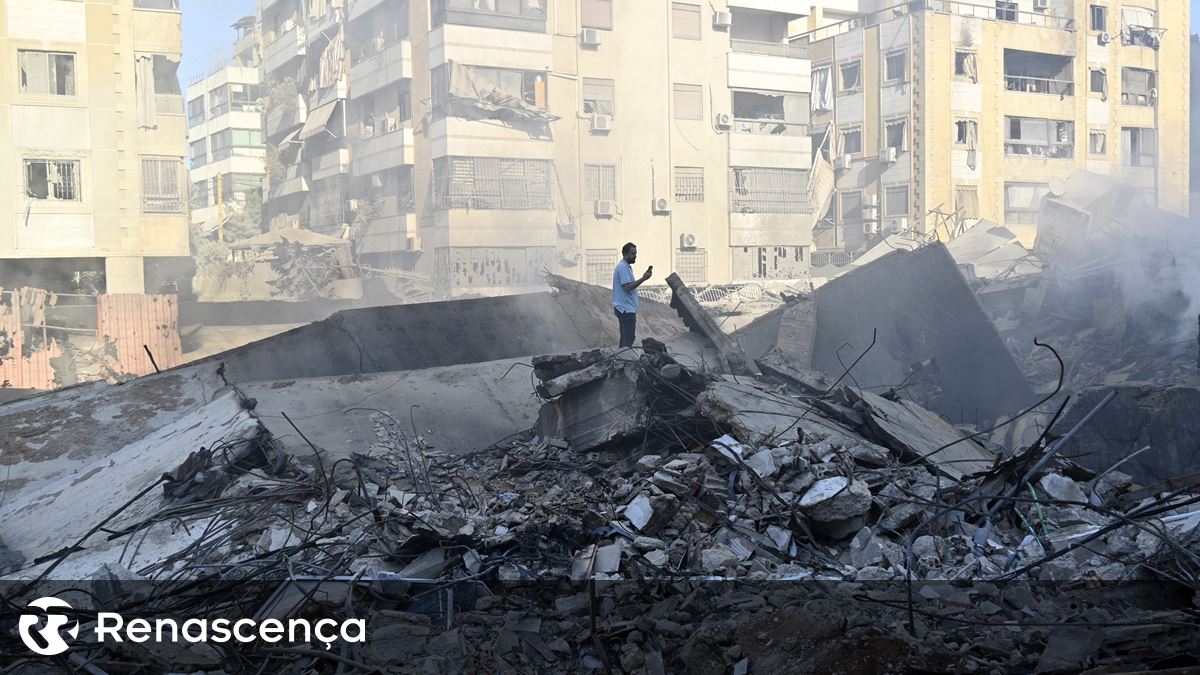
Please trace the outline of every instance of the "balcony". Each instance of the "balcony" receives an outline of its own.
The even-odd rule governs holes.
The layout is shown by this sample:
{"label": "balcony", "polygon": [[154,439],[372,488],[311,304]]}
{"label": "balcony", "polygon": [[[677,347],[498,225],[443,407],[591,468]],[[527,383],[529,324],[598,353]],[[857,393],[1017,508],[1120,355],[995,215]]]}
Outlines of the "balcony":
{"label": "balcony", "polygon": [[811,165],[811,142],[808,125],[770,120],[746,120],[736,119],[733,124],[729,137],[729,162],[731,166],[754,167],[769,167],[807,170]]}
{"label": "balcony", "polygon": [[1005,84],[1008,91],[1054,95],[1059,96],[1074,96],[1074,85],[1073,81],[1031,76],[1021,76],[1005,75]]}
{"label": "balcony", "polygon": [[471,0],[433,0],[433,20],[432,24],[435,28],[447,24],[484,27],[529,32],[545,33],[547,28],[546,0],[535,0],[531,3],[524,0],[500,0],[494,4],[504,9],[491,10],[475,9]]}
{"label": "balcony", "polygon": [[358,0],[351,3],[349,16],[351,22],[367,14],[383,3],[388,0]]}
{"label": "balcony", "polygon": [[385,134],[362,136],[354,148],[353,172],[357,177],[413,163],[413,132],[411,128],[402,128]]}
{"label": "balcony", "polygon": [[1058,15],[1052,11],[1030,11],[1018,9],[1015,3],[1003,7],[981,4],[982,0],[963,2],[956,0],[913,0],[884,10],[863,13],[859,16],[793,36],[790,41],[807,44],[831,38],[861,28],[875,26],[908,14],[915,14],[932,11],[966,17],[1068,31],[1076,31],[1076,20],[1072,17]]}
{"label": "balcony", "polygon": [[280,104],[271,106],[266,116],[266,131],[269,139],[274,140],[283,135],[300,127],[307,117],[307,110],[302,97],[297,95],[298,102],[291,105]]}
{"label": "balcony", "polygon": [[318,181],[341,174],[348,174],[350,170],[350,149],[343,148],[332,151],[313,160],[311,167],[313,180]]}
{"label": "balcony", "polygon": [[803,46],[789,43],[739,39],[730,39],[732,52],[743,54],[753,54],[801,59],[807,58],[807,48]]}
{"label": "balcony", "polygon": [[1073,57],[1064,55],[1005,48],[1003,59],[1005,86],[1008,91],[1061,96],[1074,96],[1073,67]]}
{"label": "balcony", "polygon": [[277,39],[266,46],[263,58],[263,72],[269,73],[279,69],[295,58],[306,55],[306,30],[302,27],[296,26],[280,35]]}
{"label": "balcony", "polygon": [[790,56],[767,55],[755,53],[740,53],[736,51],[728,54],[728,82],[730,88],[738,88],[799,93],[807,93],[811,91],[810,62],[806,58]]}
{"label": "balcony", "polygon": [[354,95],[358,96],[370,93],[383,87],[412,77],[411,42],[406,39],[368,57],[353,65],[350,72]]}

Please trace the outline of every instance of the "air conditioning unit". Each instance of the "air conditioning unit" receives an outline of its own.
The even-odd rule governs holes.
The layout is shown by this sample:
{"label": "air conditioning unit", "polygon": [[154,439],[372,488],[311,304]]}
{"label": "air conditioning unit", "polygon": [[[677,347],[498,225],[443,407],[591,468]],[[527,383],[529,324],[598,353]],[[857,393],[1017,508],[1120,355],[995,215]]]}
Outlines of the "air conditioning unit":
{"label": "air conditioning unit", "polygon": [[679,248],[682,250],[695,250],[698,246],[698,237],[693,233],[684,233],[680,235],[680,241]]}
{"label": "air conditioning unit", "polygon": [[606,133],[612,131],[613,117],[610,115],[597,113],[591,116],[590,125],[591,132],[602,132]]}
{"label": "air conditioning unit", "polygon": [[897,148],[893,147],[889,147],[884,150],[883,157],[883,161],[889,164],[893,164],[897,161],[898,157],[898,152]]}
{"label": "air conditioning unit", "polygon": [[838,170],[849,170],[852,166],[852,158],[848,155],[841,155],[836,158],[835,167]]}
{"label": "air conditioning unit", "polygon": [[418,236],[408,236],[406,239],[406,250],[410,252],[418,252],[422,250],[421,238]]}
{"label": "air conditioning unit", "polygon": [[863,233],[866,235],[871,235],[878,234],[879,230],[877,222],[867,221],[863,223]]}
{"label": "air conditioning unit", "polygon": [[1033,6],[1035,10],[1043,11],[1048,9],[1049,5],[1049,0],[1033,0]]}
{"label": "air conditioning unit", "polygon": [[652,210],[655,215],[665,215],[671,213],[671,205],[669,199],[665,198],[655,198],[652,203]]}
{"label": "air conditioning unit", "polygon": [[1098,43],[1102,45],[1108,45],[1112,40],[1112,35],[1108,32],[1101,32],[1098,36]]}
{"label": "air conditioning unit", "polygon": [[599,30],[592,28],[583,28],[580,34],[580,40],[582,45],[588,47],[598,47],[601,43]]}
{"label": "air conditioning unit", "polygon": [[730,29],[732,24],[732,17],[730,12],[724,11],[715,11],[713,19],[713,25],[714,29],[724,31]]}
{"label": "air conditioning unit", "polygon": [[611,200],[596,200],[594,203],[594,215],[597,217],[610,218],[614,216],[615,212],[615,203]]}
{"label": "air conditioning unit", "polygon": [[724,131],[729,131],[732,127],[732,118],[730,114],[726,113],[718,113],[715,117],[714,123],[717,129]]}

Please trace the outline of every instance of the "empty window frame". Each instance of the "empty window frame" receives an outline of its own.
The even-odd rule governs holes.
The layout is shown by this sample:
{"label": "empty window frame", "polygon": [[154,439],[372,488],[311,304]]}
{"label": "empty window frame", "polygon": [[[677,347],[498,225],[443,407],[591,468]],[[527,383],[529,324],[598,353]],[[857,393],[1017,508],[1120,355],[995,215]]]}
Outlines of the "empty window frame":
{"label": "empty window frame", "polygon": [[474,157],[440,157],[434,161],[434,203],[436,208],[445,209],[518,210],[552,210],[554,206],[552,187],[552,166],[550,161],[537,159]]}
{"label": "empty window frame", "polygon": [[548,104],[548,96],[546,75],[545,71],[532,71],[476,66],[464,66],[474,85],[479,88],[493,90],[501,94],[522,100],[527,104],[540,108],[546,108]]}
{"label": "empty window frame", "polygon": [[55,201],[82,201],[80,178],[80,160],[29,159],[24,161],[26,197],[33,199]]}
{"label": "empty window frame", "polygon": [[612,79],[582,78],[583,112],[589,114],[615,115],[615,85]]}
{"label": "empty window frame", "polygon": [[702,120],[704,115],[703,89],[702,85],[680,84],[673,84],[673,115],[675,119],[686,120]]}
{"label": "empty window frame", "polygon": [[1070,121],[1007,116],[1005,120],[1005,151],[1008,156],[1019,156],[1054,159],[1069,159],[1074,157],[1074,122]]}
{"label": "empty window frame", "polygon": [[581,23],[584,28],[593,28],[607,30],[613,30],[612,0],[581,0]]}
{"label": "empty window frame", "polygon": [[967,146],[974,149],[978,143],[978,124],[977,120],[961,119],[955,121],[955,144]]}
{"label": "empty window frame", "polygon": [[1108,29],[1108,11],[1106,6],[1093,4],[1089,6],[1089,30],[1096,32],[1106,32]]}
{"label": "empty window frame", "polygon": [[730,167],[730,210],[734,213],[780,213],[785,214],[804,213],[809,210],[807,187],[808,179],[807,172],[799,169],[752,167]]}
{"label": "empty window frame", "polygon": [[672,29],[674,37],[678,39],[701,40],[701,9],[700,5],[673,2],[671,6]]}
{"label": "empty window frame", "polygon": [[840,131],[840,155],[858,155],[863,152],[862,131],[862,127],[857,126],[844,129]]}
{"label": "empty window frame", "polygon": [[908,149],[907,118],[901,118],[885,122],[885,148],[894,149],[898,152],[904,151]]}
{"label": "empty window frame", "polygon": [[996,20],[1014,22],[1018,20],[1018,3],[1006,0],[998,0],[995,2],[996,14]]}
{"label": "empty window frame", "polygon": [[1156,166],[1157,149],[1156,130],[1152,128],[1144,128],[1124,127],[1122,131],[1122,154],[1125,166],[1136,167],[1152,167]]}
{"label": "empty window frame", "polygon": [[674,198],[677,203],[704,203],[704,171],[702,167],[683,167],[677,166],[674,170]]}
{"label": "empty window frame", "polygon": [[971,51],[961,50],[955,50],[955,56],[954,73],[955,77],[968,79],[974,82],[978,82],[978,64],[976,52]]}
{"label": "empty window frame", "polygon": [[675,252],[675,271],[684,282],[690,284],[702,284],[707,282],[707,251],[703,249],[690,249],[686,250],[680,249]]}
{"label": "empty window frame", "polygon": [[1093,94],[1097,95],[1102,99],[1106,100],[1108,95],[1108,91],[1107,72],[1105,68],[1089,68],[1089,94]]}
{"label": "empty window frame", "polygon": [[862,192],[857,190],[841,192],[839,203],[842,223],[860,223],[863,219],[863,203]]}
{"label": "empty window frame", "polygon": [[583,168],[584,198],[587,201],[608,200],[617,201],[617,189],[616,166],[609,164],[585,164]]}
{"label": "empty window frame", "polygon": [[1157,75],[1155,71],[1136,68],[1123,67],[1121,71],[1122,87],[1122,104],[1133,106],[1154,106],[1157,102]]}
{"label": "empty window frame", "polygon": [[76,96],[76,80],[75,55],[71,53],[25,50],[18,50],[20,93],[25,94],[59,96]]}
{"label": "empty window frame", "polygon": [[1107,145],[1106,132],[1103,130],[1089,130],[1089,153],[1093,155],[1105,155],[1107,152]]}
{"label": "empty window frame", "polygon": [[884,81],[890,83],[899,82],[903,82],[907,80],[907,60],[908,54],[907,50],[899,50],[887,54],[885,58],[884,69]]}
{"label": "empty window frame", "polygon": [[1048,185],[1044,183],[1005,182],[1005,223],[1009,225],[1033,225],[1037,223],[1037,219],[1042,199],[1049,191]]}
{"label": "empty window frame", "polygon": [[142,189],[143,211],[147,213],[183,213],[185,208],[185,197],[183,163],[182,158],[170,157],[143,157],[141,161],[142,169]]}
{"label": "empty window frame", "polygon": [[900,217],[907,216],[910,211],[910,190],[908,185],[898,185],[885,187],[884,194],[884,215],[888,217]]}
{"label": "empty window frame", "polygon": [[843,94],[856,92],[862,89],[862,66],[860,58],[840,64],[839,69],[840,80],[839,83],[839,93]]}

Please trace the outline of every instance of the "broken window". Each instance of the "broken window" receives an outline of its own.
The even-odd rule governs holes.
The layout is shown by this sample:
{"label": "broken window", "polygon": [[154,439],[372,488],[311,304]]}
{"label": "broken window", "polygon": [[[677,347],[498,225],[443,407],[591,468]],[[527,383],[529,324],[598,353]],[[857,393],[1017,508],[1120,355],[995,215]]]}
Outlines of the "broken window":
{"label": "broken window", "polygon": [[527,71],[477,66],[463,66],[479,89],[496,92],[502,96],[521,100],[530,105],[540,108],[545,108],[547,104],[545,73],[541,71]]}
{"label": "broken window", "polygon": [[885,188],[884,201],[884,215],[890,217],[900,217],[907,216],[910,211],[909,201],[910,195],[910,191],[908,185],[901,185],[899,186],[889,186]]}
{"label": "broken window", "polygon": [[730,210],[734,213],[806,213],[809,208],[807,193],[807,172],[797,169],[754,167],[730,167]]}
{"label": "broken window", "polygon": [[732,112],[736,123],[734,130],[739,133],[751,133],[775,135],[807,134],[806,124],[808,120],[807,103],[802,95],[768,91],[734,90],[732,94]]}
{"label": "broken window", "polygon": [[996,14],[996,20],[1013,22],[1017,21],[1018,13],[1018,3],[1004,0],[998,0],[995,2]]}
{"label": "broken window", "polygon": [[861,60],[856,59],[842,64],[839,69],[841,78],[839,93],[847,93],[857,91],[862,88],[861,73]]}
{"label": "broken window", "polygon": [[81,201],[80,176],[80,160],[49,160],[24,160],[26,197],[33,199],[59,201]]}
{"label": "broken window", "polygon": [[702,167],[680,167],[675,167],[674,188],[675,200],[680,203],[702,203],[704,199],[704,171]]}
{"label": "broken window", "polygon": [[552,195],[552,163],[547,160],[478,157],[442,157],[434,161],[434,205],[441,209],[526,210],[552,210],[554,206]]}
{"label": "broken window", "polygon": [[1122,67],[1122,104],[1136,106],[1154,106],[1157,101],[1157,77],[1155,71],[1136,68]]}
{"label": "broken window", "polygon": [[1036,225],[1042,199],[1050,191],[1047,183],[1028,183],[1014,182],[1005,184],[1005,224],[1012,225]]}
{"label": "broken window", "polygon": [[185,207],[183,162],[182,158],[169,157],[155,158],[143,157],[141,162],[142,168],[142,189],[143,211],[147,213],[183,213]]}
{"label": "broken window", "polygon": [[862,131],[861,127],[851,127],[840,132],[840,142],[841,146],[839,155],[854,155],[861,154],[863,150],[862,137]]}
{"label": "broken window", "polygon": [[678,39],[701,40],[701,7],[697,5],[673,2],[671,8],[671,13],[673,36]]}
{"label": "broken window", "polygon": [[842,192],[840,196],[840,202],[841,218],[843,222],[856,223],[863,221],[862,195],[862,191],[850,191]]}
{"label": "broken window", "polygon": [[611,116],[615,114],[615,88],[614,81],[610,79],[582,78],[583,110],[585,114],[601,114]]}
{"label": "broken window", "polygon": [[974,186],[955,186],[955,200],[956,210],[962,218],[976,219],[980,217],[980,212],[978,192],[978,188]]}
{"label": "broken window", "polygon": [[1023,156],[1056,159],[1068,159],[1073,157],[1074,139],[1074,123],[1070,121],[1017,117],[1005,117],[1005,153],[1010,156]]}
{"label": "broken window", "polygon": [[1004,49],[1004,69],[1006,90],[1012,91],[1067,96],[1074,96],[1073,72],[1074,73],[1073,59],[1067,56],[1014,49]]}
{"label": "broken window", "polygon": [[613,29],[612,6],[612,0],[581,0],[581,23],[583,27],[609,30]]}
{"label": "broken window", "polygon": [[20,75],[20,92],[24,94],[59,96],[76,96],[76,86],[75,55],[70,53],[24,50],[18,50]]}
{"label": "broken window", "polygon": [[609,164],[585,164],[583,168],[584,200],[589,201],[606,200],[613,201],[617,200],[616,166]]}
{"label": "broken window", "polygon": [[978,82],[978,69],[976,53],[971,51],[955,51],[955,76],[968,79],[974,82]]}
{"label": "broken window", "polygon": [[1095,155],[1105,155],[1107,150],[1106,143],[1106,132],[1101,130],[1093,130],[1089,132],[1089,153]]}
{"label": "broken window", "polygon": [[818,67],[813,67],[811,73],[811,112],[828,111],[833,110],[833,95],[832,66],[826,65]]}
{"label": "broken window", "polygon": [[1126,166],[1135,167],[1154,167],[1156,163],[1157,150],[1156,141],[1156,130],[1152,128],[1137,128],[1127,127],[1122,129],[1122,139],[1123,143],[1122,152]]}
{"label": "broken window", "polygon": [[889,54],[885,57],[884,78],[884,82],[902,82],[907,80],[907,50],[901,50]]}
{"label": "broken window", "polygon": [[180,59],[175,56],[159,54],[137,54],[135,61],[135,89],[137,96],[137,111],[139,128],[153,128],[157,126],[156,118],[157,114],[183,114],[183,104],[182,93],[177,74]]}
{"label": "broken window", "polygon": [[532,138],[549,138],[551,134],[550,123],[558,118],[548,112],[548,74],[544,71],[522,70],[463,65],[456,61],[433,68],[431,82],[435,113],[472,120],[488,119],[498,120],[509,126],[526,131]]}
{"label": "broken window", "polygon": [[955,122],[956,134],[955,143],[958,145],[965,145],[971,148],[976,148],[978,139],[978,124],[976,120],[958,120]]}
{"label": "broken window", "polygon": [[1091,31],[1100,32],[1107,32],[1107,8],[1106,6],[1090,4],[1089,21],[1089,27]]}
{"label": "broken window", "polygon": [[1149,8],[1123,5],[1121,9],[1122,26],[1121,31],[1122,44],[1148,47],[1156,49],[1160,46],[1163,30],[1156,27],[1157,23],[1155,10]]}
{"label": "broken window", "polygon": [[675,271],[684,282],[690,284],[704,284],[707,280],[707,250],[698,248],[686,250],[677,250],[675,254]]}
{"label": "broken window", "polygon": [[679,84],[673,84],[673,114],[675,119],[688,120],[703,120],[704,105],[703,100],[703,89],[701,85]]}
{"label": "broken window", "polygon": [[1099,94],[1102,99],[1106,100],[1108,95],[1107,72],[1105,68],[1094,68],[1089,70],[1089,93]]}
{"label": "broken window", "polygon": [[885,123],[885,147],[895,149],[898,153],[907,149],[907,118],[893,120]]}

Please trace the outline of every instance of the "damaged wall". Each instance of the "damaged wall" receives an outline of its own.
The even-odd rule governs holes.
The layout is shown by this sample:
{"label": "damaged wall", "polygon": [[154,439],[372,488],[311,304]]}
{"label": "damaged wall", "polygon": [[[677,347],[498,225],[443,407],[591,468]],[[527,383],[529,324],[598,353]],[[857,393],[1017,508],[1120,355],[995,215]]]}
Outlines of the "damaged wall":
{"label": "damaged wall", "polygon": [[936,367],[925,367],[923,376],[910,379],[911,385],[922,379],[941,388],[940,394],[928,386],[912,386],[908,392],[916,401],[955,422],[975,422],[1010,414],[1035,400],[1031,388],[962,277],[944,244],[937,243],[912,251],[897,251],[833,280],[816,290],[817,320],[812,367],[837,376],[871,344],[873,330],[878,329],[878,343],[853,370],[854,381],[863,388],[876,388],[877,393],[906,381],[914,365],[933,358]]}

